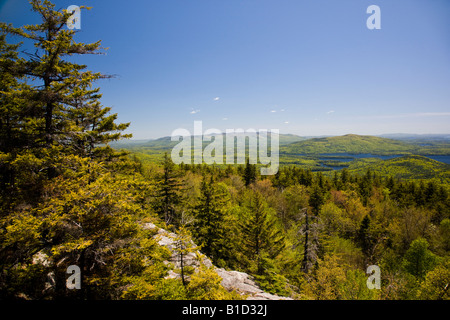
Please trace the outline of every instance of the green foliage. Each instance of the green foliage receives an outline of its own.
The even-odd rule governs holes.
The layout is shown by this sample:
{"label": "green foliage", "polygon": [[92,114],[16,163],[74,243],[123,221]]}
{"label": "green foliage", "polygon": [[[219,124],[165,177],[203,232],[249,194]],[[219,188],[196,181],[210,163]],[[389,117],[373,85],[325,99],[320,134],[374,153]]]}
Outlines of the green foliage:
{"label": "green foliage", "polygon": [[426,300],[450,300],[450,293],[449,289],[450,277],[450,261],[447,257],[443,263],[439,265],[433,270],[427,273],[424,282],[422,282],[419,293],[419,298]]}
{"label": "green foliage", "polygon": [[240,220],[240,226],[242,238],[242,248],[248,260],[249,265],[246,267],[254,273],[261,275],[265,273],[264,261],[266,258],[271,259],[275,259],[281,252],[284,248],[284,237],[273,214],[268,207],[262,196],[259,192],[251,192],[248,197]]}
{"label": "green foliage", "polygon": [[325,202],[325,197],[324,192],[320,187],[319,185],[315,184],[312,188],[309,199],[309,205],[312,209],[312,213],[317,216],[322,206]]}
{"label": "green foliage", "polygon": [[194,237],[201,247],[203,252],[214,261],[218,261],[226,256],[227,243],[226,242],[226,231],[225,218],[229,197],[226,187],[220,184],[215,184],[212,178],[208,181],[206,177],[203,177],[201,188],[201,194],[196,205],[193,210],[195,219],[194,226]]}
{"label": "green foliage", "polygon": [[428,250],[428,242],[422,238],[418,238],[411,243],[410,247],[405,254],[404,259],[404,269],[412,275],[418,278],[424,278],[427,272],[432,270],[436,266],[437,262],[437,258],[432,252]]}
{"label": "green foliage", "polygon": [[210,268],[206,268],[205,266],[201,266],[200,271],[192,275],[189,283],[186,289],[187,293],[187,298],[194,300],[228,300],[237,298],[236,294],[230,293],[225,290],[220,284],[221,280],[222,280],[214,270]]}
{"label": "green foliage", "polygon": [[176,209],[181,200],[180,192],[181,186],[178,180],[179,174],[174,164],[169,156],[165,152],[163,163],[162,161],[163,171],[158,177],[156,183],[155,196],[154,209],[167,224],[173,224],[178,225],[179,219]]}
{"label": "green foliage", "polygon": [[251,164],[250,165],[249,160],[247,157],[246,165],[244,171],[244,176],[243,174],[244,181],[246,186],[248,186],[254,182],[255,182],[257,177],[256,170],[256,165]]}
{"label": "green foliage", "polygon": [[435,179],[446,183],[450,182],[450,165],[430,159],[424,156],[415,155],[406,156],[382,161],[380,160],[373,163],[368,163],[364,161],[360,161],[353,163],[349,166],[349,171],[353,173],[363,174],[368,168],[372,171],[386,177],[391,176],[398,179]]}

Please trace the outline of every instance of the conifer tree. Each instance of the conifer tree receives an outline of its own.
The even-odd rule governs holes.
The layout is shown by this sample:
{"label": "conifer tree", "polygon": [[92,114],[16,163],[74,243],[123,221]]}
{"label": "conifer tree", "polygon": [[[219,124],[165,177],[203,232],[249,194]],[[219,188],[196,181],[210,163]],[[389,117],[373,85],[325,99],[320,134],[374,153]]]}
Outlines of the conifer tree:
{"label": "conifer tree", "polygon": [[13,45],[6,43],[6,34],[0,34],[0,108],[0,152],[5,153],[10,153],[19,150],[26,144],[28,140],[23,126],[25,121],[24,114],[19,105],[24,102],[19,100],[18,93],[24,86],[19,83],[19,78],[13,76],[8,70],[17,63],[18,55],[18,49],[20,44]]}
{"label": "conifer tree", "polygon": [[248,259],[255,261],[255,265],[252,271],[260,275],[264,273],[264,258],[272,259],[276,258],[284,248],[285,244],[285,238],[276,222],[275,216],[271,214],[267,205],[264,200],[263,196],[258,192],[254,191],[251,196],[249,203],[247,203],[245,215],[240,222],[242,237],[242,247]]}
{"label": "conifer tree", "polygon": [[226,234],[225,217],[229,196],[225,190],[216,185],[212,177],[208,180],[204,175],[201,186],[201,194],[196,205],[193,210],[195,220],[193,233],[198,244],[202,246],[202,252],[209,257],[215,262],[224,257],[226,253],[228,245],[226,242]]}
{"label": "conifer tree", "polygon": [[359,183],[359,192],[361,196],[363,204],[367,205],[369,197],[370,197],[372,191],[373,179],[372,174],[370,169],[367,169],[367,170],[365,174],[362,178]]}
{"label": "conifer tree", "polygon": [[[64,28],[70,12],[54,10],[54,4],[47,0],[30,0],[32,10],[36,12],[41,16],[42,22],[36,25],[29,25],[17,28],[10,25],[2,24],[2,29],[8,34],[33,43],[36,50],[32,52],[25,52],[25,58],[16,59],[16,63],[1,66],[15,77],[22,78],[25,82],[29,82],[29,87],[21,93],[23,100],[27,104],[23,106],[29,113],[34,121],[33,135],[32,142],[35,147],[53,149],[55,154],[60,152],[77,154],[83,156],[93,156],[95,147],[99,144],[103,144],[131,135],[124,135],[120,132],[127,128],[129,124],[115,124],[116,114],[107,115],[111,108],[105,108],[101,106],[99,88],[92,88],[94,81],[110,77],[105,75],[86,70],[86,66],[71,62],[67,58],[75,55],[94,54],[100,54],[100,41],[89,44],[74,41],[75,31]],[[53,166],[48,170],[51,177],[55,174]]]}
{"label": "conifer tree", "polygon": [[310,188],[312,188],[309,200],[309,205],[310,205],[312,209],[312,213],[316,216],[317,216],[320,210],[320,209],[325,202],[325,198],[323,190],[321,189],[317,183]]}
{"label": "conifer tree", "polygon": [[256,165],[252,164],[249,163],[249,158],[247,158],[245,167],[244,172],[244,181],[246,186],[248,186],[254,182],[256,181],[257,176],[256,169]]}
{"label": "conifer tree", "polygon": [[356,235],[356,241],[360,247],[361,247],[362,251],[366,257],[370,255],[373,244],[374,246],[374,241],[373,237],[370,232],[370,227],[371,221],[368,215],[366,215],[361,222],[360,227]]}
{"label": "conifer tree", "polygon": [[181,185],[178,179],[180,175],[176,168],[176,166],[166,152],[162,163],[163,167],[163,173],[159,176],[156,187],[156,201],[154,205],[155,210],[159,215],[164,220],[166,224],[178,224],[176,209],[176,207],[181,201],[180,193]]}
{"label": "conifer tree", "polygon": [[345,186],[349,181],[350,179],[349,174],[347,168],[343,168],[341,171],[341,176],[340,174],[341,181],[343,186],[345,187]]}
{"label": "conifer tree", "polygon": [[[75,31],[63,29],[69,13],[54,10],[54,5],[48,1],[31,0],[31,8],[42,17],[42,23],[16,28],[11,25],[1,24],[2,31],[30,42],[37,48],[33,53],[25,51],[24,56],[19,58],[16,52],[17,46],[5,45],[4,36],[0,36],[1,100],[0,132],[1,136],[0,147],[2,183],[9,186],[8,194],[2,194],[2,212],[0,240],[0,253],[3,275],[7,281],[0,280],[0,294],[12,295],[22,293],[29,298],[57,298],[65,295],[66,265],[75,264],[81,268],[83,283],[82,290],[68,296],[83,298],[104,298],[114,296],[114,271],[112,267],[119,251],[125,249],[130,242],[125,239],[137,235],[138,226],[134,219],[141,213],[141,208],[130,201],[133,197],[132,182],[119,179],[108,167],[115,154],[108,146],[97,146],[124,137],[121,132],[128,124],[115,124],[116,115],[107,115],[110,109],[101,107],[99,89],[92,89],[93,82],[105,76],[86,70],[86,66],[73,63],[65,59],[73,55],[98,53],[100,42],[89,44],[74,42]],[[37,254],[40,258],[41,263],[35,262]]]}
{"label": "conifer tree", "polygon": [[[28,129],[27,123],[21,103],[18,93],[25,85],[20,83],[18,78],[14,77],[8,70],[11,66],[15,64],[18,58],[17,50],[20,44],[12,45],[6,43],[6,34],[0,34],[0,198],[1,206],[7,205],[9,199],[12,195],[12,187],[14,184],[14,169],[11,163],[18,153],[28,142]],[[4,208],[3,213],[7,208]]]}

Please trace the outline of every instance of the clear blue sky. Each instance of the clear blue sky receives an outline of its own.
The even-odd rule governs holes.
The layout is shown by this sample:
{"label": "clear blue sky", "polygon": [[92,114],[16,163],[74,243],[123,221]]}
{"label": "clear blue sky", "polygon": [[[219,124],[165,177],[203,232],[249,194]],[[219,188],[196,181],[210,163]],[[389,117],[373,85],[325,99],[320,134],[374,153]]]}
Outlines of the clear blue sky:
{"label": "clear blue sky", "polygon": [[[118,113],[120,122],[131,122],[130,130],[136,139],[154,138],[170,135],[173,130],[181,127],[192,131],[194,120],[202,120],[204,128],[278,129],[282,132],[303,135],[319,135],[403,133],[450,133],[450,0],[212,0],[156,0],[140,1],[82,0],[56,1],[58,8],[66,8],[72,4],[93,6],[91,11],[82,11],[82,26],[75,39],[82,42],[93,42],[101,38],[103,47],[110,47],[105,56],[86,56],[79,60],[92,70],[117,75],[115,79],[98,81],[103,93],[102,103]],[[25,0],[0,1],[0,19],[18,26],[39,22]],[[368,30],[366,8],[373,3],[381,8],[381,30]]]}

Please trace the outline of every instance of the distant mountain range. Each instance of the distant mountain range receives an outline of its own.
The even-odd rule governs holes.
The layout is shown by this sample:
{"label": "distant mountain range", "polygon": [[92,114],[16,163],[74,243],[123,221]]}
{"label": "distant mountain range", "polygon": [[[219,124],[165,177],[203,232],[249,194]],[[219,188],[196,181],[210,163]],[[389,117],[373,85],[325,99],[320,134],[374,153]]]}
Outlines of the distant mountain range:
{"label": "distant mountain range", "polygon": [[[450,155],[450,135],[428,134],[430,135],[400,134],[388,134],[380,136],[374,136],[350,134],[339,136],[317,137],[303,137],[291,134],[279,134],[280,150],[280,154],[301,155],[311,155],[335,153],[367,154],[375,154],[382,155],[395,154],[444,155]],[[128,140],[112,143],[113,148],[122,149],[138,150],[149,152],[153,150],[159,152],[168,151],[178,144],[178,141],[171,141],[171,137],[163,137],[158,139],[137,141],[133,140]],[[210,142],[204,142],[207,146]]]}
{"label": "distant mountain range", "polygon": [[414,147],[410,144],[397,140],[372,136],[366,136],[351,134],[346,135],[320,138],[315,138],[291,143],[282,147],[280,151],[289,154],[315,154],[338,153],[350,153],[354,154],[369,153],[379,154],[396,153],[406,153],[411,152]]}
{"label": "distant mountain range", "polygon": [[419,140],[440,141],[450,141],[450,134],[413,134],[398,133],[394,134],[387,134],[377,135],[380,137],[399,140]]}

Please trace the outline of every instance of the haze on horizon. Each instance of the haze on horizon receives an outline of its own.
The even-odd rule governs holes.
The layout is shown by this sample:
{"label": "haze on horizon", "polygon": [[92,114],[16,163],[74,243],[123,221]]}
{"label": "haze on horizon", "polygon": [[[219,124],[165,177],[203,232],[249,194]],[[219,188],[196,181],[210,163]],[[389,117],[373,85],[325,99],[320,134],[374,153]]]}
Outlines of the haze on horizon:
{"label": "haze on horizon", "polygon": [[[195,0],[135,1],[131,4],[115,1],[99,0],[92,2],[83,0],[75,4],[93,6],[91,11],[82,11],[82,26],[76,37],[77,41],[88,43],[101,39],[103,47],[109,47],[105,55],[83,57],[79,62],[87,65],[90,70],[116,75],[115,79],[100,81],[103,105],[112,107],[121,122],[132,122],[129,130],[137,140],[169,136],[177,127],[192,130],[194,121],[203,120],[203,128],[216,128],[224,131],[228,128],[280,129],[280,133],[308,136],[343,135],[347,134],[376,135],[396,133],[435,134],[450,134],[450,23],[450,2],[445,0],[427,1],[349,0],[343,1],[325,0],[309,1],[287,0]],[[0,20],[19,26],[38,22],[25,2],[0,0]],[[367,7],[373,4],[381,7],[381,30],[370,30],[366,27]],[[73,1],[60,0],[57,8],[67,8]]]}

